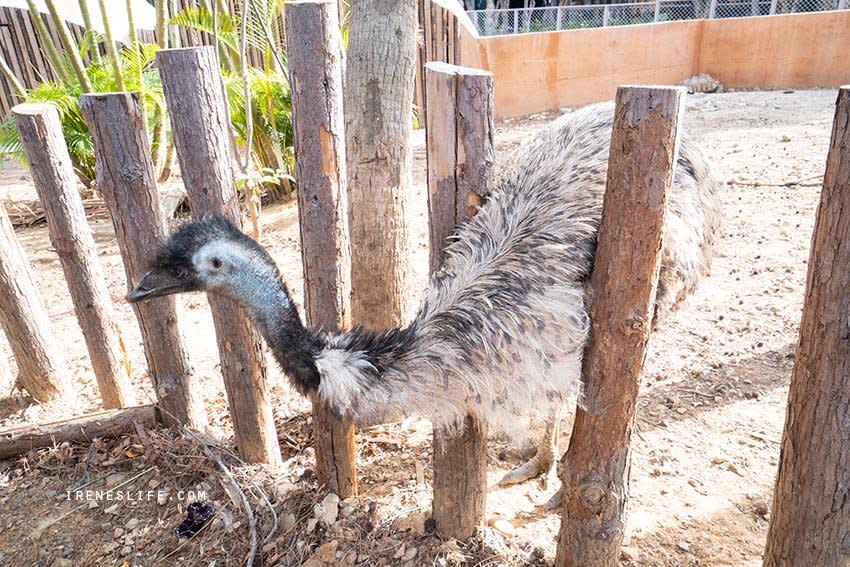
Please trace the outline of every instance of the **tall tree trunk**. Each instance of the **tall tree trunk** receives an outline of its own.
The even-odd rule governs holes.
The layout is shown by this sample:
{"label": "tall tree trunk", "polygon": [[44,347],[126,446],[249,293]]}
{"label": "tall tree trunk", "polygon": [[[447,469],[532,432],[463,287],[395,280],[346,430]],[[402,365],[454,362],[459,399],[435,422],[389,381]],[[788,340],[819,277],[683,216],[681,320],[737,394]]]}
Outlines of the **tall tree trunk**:
{"label": "tall tree trunk", "polygon": [[352,322],[374,329],[401,325],[409,319],[413,306],[410,279],[412,245],[410,241],[411,207],[411,148],[412,112],[416,50],[417,0],[357,0],[352,2],[349,47],[347,56],[346,87],[344,96],[352,258]]}
{"label": "tall tree trunk", "polygon": [[806,294],[790,391],[771,521],[764,558],[764,567],[821,566],[846,566],[850,564],[850,392],[847,381],[850,370],[850,238],[850,142],[850,87],[843,87],[839,93],[820,204],[818,209],[809,263]]}

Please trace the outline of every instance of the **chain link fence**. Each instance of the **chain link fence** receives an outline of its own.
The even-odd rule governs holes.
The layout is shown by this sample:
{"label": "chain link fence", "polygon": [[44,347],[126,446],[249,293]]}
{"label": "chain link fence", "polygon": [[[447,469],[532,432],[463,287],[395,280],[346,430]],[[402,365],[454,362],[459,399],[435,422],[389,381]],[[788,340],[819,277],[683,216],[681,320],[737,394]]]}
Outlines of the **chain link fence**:
{"label": "chain link fence", "polygon": [[670,21],[740,17],[850,9],[850,0],[657,0],[648,2],[537,7],[533,8],[477,10],[467,12],[480,35],[487,36],[628,25]]}

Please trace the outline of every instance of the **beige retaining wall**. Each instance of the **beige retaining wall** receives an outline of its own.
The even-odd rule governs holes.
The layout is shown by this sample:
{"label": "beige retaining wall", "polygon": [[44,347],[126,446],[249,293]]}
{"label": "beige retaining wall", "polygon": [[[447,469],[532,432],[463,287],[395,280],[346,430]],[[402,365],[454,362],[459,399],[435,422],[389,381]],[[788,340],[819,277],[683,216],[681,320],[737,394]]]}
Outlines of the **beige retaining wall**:
{"label": "beige retaining wall", "polygon": [[490,69],[495,77],[495,110],[498,117],[515,116],[612,99],[619,84],[675,84],[695,74],[708,72],[730,88],[829,87],[850,83],[850,9],[845,11],[712,20],[701,20],[479,38],[470,25],[459,26],[460,62],[464,65]]}

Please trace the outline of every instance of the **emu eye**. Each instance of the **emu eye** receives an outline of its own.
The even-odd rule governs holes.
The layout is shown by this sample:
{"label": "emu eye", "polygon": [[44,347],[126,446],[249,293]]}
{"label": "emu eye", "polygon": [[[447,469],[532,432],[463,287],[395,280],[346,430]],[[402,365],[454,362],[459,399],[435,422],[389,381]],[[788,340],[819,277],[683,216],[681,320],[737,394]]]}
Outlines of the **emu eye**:
{"label": "emu eye", "polygon": [[220,259],[216,257],[213,257],[211,261],[213,268],[218,269],[220,268],[222,264]]}

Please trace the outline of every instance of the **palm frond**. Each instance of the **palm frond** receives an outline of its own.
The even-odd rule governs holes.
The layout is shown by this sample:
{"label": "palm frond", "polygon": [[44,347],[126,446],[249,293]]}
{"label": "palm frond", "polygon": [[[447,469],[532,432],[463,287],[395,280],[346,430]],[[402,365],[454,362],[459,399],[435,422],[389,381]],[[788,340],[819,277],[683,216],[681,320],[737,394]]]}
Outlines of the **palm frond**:
{"label": "palm frond", "polygon": [[104,41],[104,36],[100,33],[93,29],[88,29],[83,35],[79,46],[80,58],[83,59],[88,54],[97,49],[99,44]]}
{"label": "palm frond", "polygon": [[[190,6],[180,11],[170,19],[170,24],[181,26],[185,28],[198,30],[213,35],[215,30],[213,14],[208,10],[202,7]],[[220,12],[218,15],[218,34],[219,40],[235,53],[239,53],[238,33],[233,20],[229,14]]]}
{"label": "palm frond", "polygon": [[13,156],[24,164],[25,157],[18,133],[10,114],[0,124],[0,154],[7,154]]}
{"label": "palm frond", "polygon": [[[122,62],[122,76],[128,90],[142,90],[145,85],[145,72],[150,69],[155,59],[156,54],[159,49],[159,45],[152,43],[138,43],[135,50],[132,46],[123,48],[120,54]],[[141,76],[142,84],[138,83]]]}

